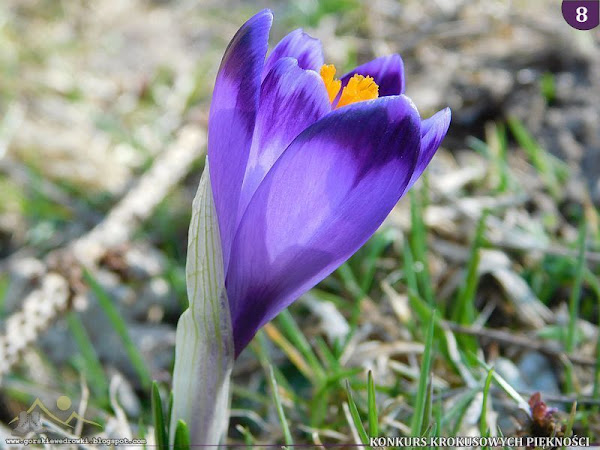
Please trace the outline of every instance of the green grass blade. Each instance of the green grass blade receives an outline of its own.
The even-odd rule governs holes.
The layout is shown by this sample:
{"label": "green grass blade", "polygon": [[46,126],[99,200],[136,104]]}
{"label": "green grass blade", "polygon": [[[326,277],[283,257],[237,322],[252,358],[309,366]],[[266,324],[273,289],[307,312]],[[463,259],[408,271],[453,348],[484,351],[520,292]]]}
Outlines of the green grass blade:
{"label": "green grass blade", "polygon": [[318,384],[318,380],[316,378],[318,374],[313,370],[304,357],[298,350],[295,345],[291,343],[289,339],[272,323],[268,323],[263,327],[264,333],[269,339],[285,353],[291,363],[309,380],[314,384]]}
{"label": "green grass blade", "polygon": [[493,379],[498,385],[501,388],[517,403],[517,405],[529,415],[530,413],[530,408],[528,403],[507,381],[496,372],[490,369],[493,368],[473,354],[472,357],[483,367],[487,370],[491,371]]}
{"label": "green grass blade", "polygon": [[555,100],[556,96],[556,90],[557,90],[556,86],[555,77],[553,73],[549,72],[545,72],[541,77],[540,82],[540,91],[544,98],[546,99],[547,103],[551,103]]}
{"label": "green grass blade", "polygon": [[[593,400],[600,401],[600,333],[598,333],[598,337],[596,341],[596,364],[594,368],[594,389],[592,393]],[[600,406],[599,408],[597,404],[593,409],[593,413],[597,415],[600,410]],[[598,315],[600,316],[600,295],[598,297]],[[600,323],[600,318],[598,316],[598,323]]]}
{"label": "green grass blade", "polygon": [[294,444],[289,427],[278,390],[277,383],[273,369],[273,368],[269,363],[269,372],[268,376],[270,388],[271,389],[277,412],[282,428],[284,439],[286,445],[292,445]]}
{"label": "green grass blade", "polygon": [[350,383],[346,380],[346,389],[347,393],[348,403],[353,422],[361,440],[367,449],[371,449],[368,447],[369,441],[369,437],[364,427],[361,419],[356,405],[353,398],[351,390]]}
{"label": "green grass blade", "polygon": [[[600,400],[600,333],[598,333],[596,345],[596,360],[594,372],[593,391],[593,399],[597,401]],[[596,415],[600,409],[597,405],[596,405],[593,410]],[[599,316],[600,314],[600,307],[599,309]],[[600,322],[600,316],[599,318],[599,324]]]}
{"label": "green grass blade", "polygon": [[429,323],[426,338],[425,347],[422,359],[422,363],[418,389],[416,398],[414,411],[411,426],[411,436],[420,436],[424,419],[424,415],[426,406],[427,394],[427,387],[431,366],[433,353],[432,349],[433,345],[434,326],[436,319],[436,313],[434,310]]}
{"label": "green grass blade", "polygon": [[434,297],[426,253],[427,255],[426,228],[423,219],[423,213],[421,204],[418,200],[416,190],[409,191],[410,196],[411,214],[411,233],[410,235],[413,255],[416,262],[422,265],[421,271],[417,272],[417,278],[419,281],[423,296],[430,305],[434,305]]}
{"label": "green grass blade", "polygon": [[[497,426],[497,432],[499,437],[505,437],[500,426]],[[503,446],[503,449],[506,450],[513,450],[513,448],[509,446]]]}
{"label": "green grass blade", "polygon": [[405,241],[403,245],[403,269],[406,282],[407,286],[414,294],[418,295],[419,293],[417,278],[416,274],[414,270],[414,260],[412,252],[409,243]]}
{"label": "green grass blade", "polygon": [[[457,295],[456,308],[453,315],[454,321],[463,324],[470,324],[474,321],[476,314],[474,303],[479,277],[478,272],[478,268],[480,260],[480,249],[483,244],[486,220],[488,213],[484,212],[478,223],[474,240],[472,245],[465,281],[461,286]],[[473,350],[472,345],[470,350]]]}
{"label": "green grass blade", "polygon": [[[584,267],[584,280],[585,282],[596,297],[598,314],[598,322],[600,325],[600,280],[588,267]],[[595,355],[596,361],[594,371],[593,386],[592,397],[596,402],[600,401],[600,333],[598,333],[596,344]],[[600,410],[600,408],[597,404],[592,407],[592,413],[597,415]]]}
{"label": "green grass blade", "polygon": [[[270,363],[267,348],[267,338],[263,330],[259,330],[255,339],[251,342],[250,347],[255,353],[266,375],[268,375]],[[275,374],[275,377],[280,387],[285,390],[295,403],[299,401],[298,397],[280,370],[276,367],[272,367]]]}
{"label": "green grass blade", "polygon": [[367,247],[367,254],[362,263],[360,286],[362,292],[368,293],[373,283],[379,259],[383,253],[392,241],[389,234],[390,233],[380,232],[374,235],[370,240]]}
{"label": "green grass blade", "polygon": [[277,321],[284,332],[289,338],[292,343],[300,352],[304,357],[313,371],[316,379],[320,380],[324,378],[325,372],[321,364],[312,349],[308,341],[300,329],[288,309],[286,309],[277,316]]}
{"label": "green grass blade", "polygon": [[351,331],[346,339],[346,344],[357,329],[361,314],[361,304],[366,295],[362,290],[358,281],[349,263],[347,261],[336,270],[336,274],[340,277],[343,284],[343,288],[353,297],[354,301],[351,303],[349,324],[351,329]]}
{"label": "green grass blade", "polygon": [[[572,405],[568,420],[567,421],[564,434],[565,437],[571,437],[573,433],[573,427],[575,420],[577,408],[577,402],[574,402]],[[567,448],[563,445],[562,450],[564,450]]]}
{"label": "green grass blade", "polygon": [[489,427],[487,421],[487,407],[491,382],[493,378],[494,369],[492,367],[488,372],[485,382],[483,392],[482,410],[480,418],[480,433],[482,437],[489,436]]}
{"label": "green grass blade", "polygon": [[550,156],[536,141],[519,119],[515,117],[510,117],[507,123],[514,137],[525,152],[530,160],[533,166],[537,169],[545,183],[546,187],[555,199],[559,198],[561,194],[560,189],[560,185],[558,177],[560,170],[564,171],[564,166],[555,159]]}
{"label": "green grass blade", "polygon": [[442,418],[443,406],[442,399],[438,397],[438,400],[435,406],[433,414],[435,418],[435,427],[432,431],[431,436],[440,437],[442,432],[442,428],[443,416]]}
{"label": "green grass blade", "polygon": [[378,436],[378,415],[377,410],[375,388],[372,373],[372,371],[368,371],[368,412],[369,434],[372,438]]}
{"label": "green grass blade", "polygon": [[[138,427],[135,434],[137,438],[141,439],[145,439],[147,435],[147,430],[146,425],[142,417],[141,416],[138,420],[137,425]],[[143,444],[142,449],[146,450],[147,446],[146,444]]]}
{"label": "green grass blade", "polygon": [[[345,290],[352,296],[354,300],[351,305],[351,311],[349,323],[352,331],[351,334],[357,329],[358,323],[360,318],[362,301],[366,295],[362,290],[358,281],[349,263],[347,261],[337,269],[336,273],[341,279]],[[351,338],[349,334],[348,339]]]}
{"label": "green grass blade", "polygon": [[325,388],[329,385],[333,385],[345,378],[354,377],[363,372],[364,371],[360,367],[351,368],[347,369],[341,368],[327,376],[326,381],[327,384],[323,386]]}
{"label": "green grass blade", "polygon": [[[405,240],[403,243],[403,271],[407,289],[410,298],[421,301],[421,298],[419,292],[416,274],[414,270],[414,261],[409,242]],[[410,320],[406,325],[411,333],[414,333],[416,324]],[[419,314],[422,323],[427,321],[423,319],[423,316]],[[431,309],[431,305],[427,304],[427,310]]]}
{"label": "green grass blade", "polygon": [[451,407],[444,413],[441,424],[442,428],[447,428],[455,421],[451,431],[447,435],[457,435],[462,423],[462,420],[469,406],[477,394],[476,389],[472,389],[461,395]]}
{"label": "green grass blade", "polygon": [[84,371],[93,391],[102,399],[107,399],[109,384],[92,342],[87,332],[78,315],[74,312],[70,312],[67,316],[67,323],[70,331],[79,349],[84,361]]}
{"label": "green grass blade", "polygon": [[585,258],[586,232],[587,231],[585,221],[582,221],[579,232],[578,241],[578,252],[576,266],[575,282],[571,294],[569,304],[569,321],[565,346],[568,353],[572,353],[575,349],[576,345],[576,330],[579,311],[582,283],[585,270]]}
{"label": "green grass blade", "polygon": [[316,336],[315,339],[316,348],[320,358],[324,363],[326,372],[335,371],[341,367],[338,359],[333,353],[324,339],[320,336]]}
{"label": "green grass blade", "polygon": [[151,407],[154,426],[155,441],[159,449],[167,449],[168,447],[167,426],[165,421],[165,417],[163,413],[162,400],[160,394],[158,383],[154,381],[152,382],[151,403]]}
{"label": "green grass blade", "polygon": [[502,124],[491,123],[485,127],[486,135],[486,142],[472,136],[467,137],[466,143],[475,151],[481,154],[492,163],[488,170],[494,181],[496,173],[498,177],[495,188],[499,192],[504,192],[508,189],[510,179],[508,162],[506,158],[507,152],[507,145],[506,130]]}
{"label": "green grass blade", "polygon": [[500,177],[498,188],[498,191],[502,192],[506,191],[510,183],[510,171],[507,158],[508,150],[508,145],[506,127],[502,124],[496,124],[495,129],[496,129],[497,157],[497,163],[499,167]]}
{"label": "green grass blade", "polygon": [[309,403],[309,407],[311,412],[310,417],[310,425],[314,428],[319,428],[325,424],[327,419],[329,408],[329,403],[332,391],[331,387],[328,383],[316,391]]}
{"label": "green grass blade", "polygon": [[184,421],[180,419],[177,423],[175,434],[174,445],[175,449],[180,450],[190,450],[190,436],[189,429],[187,425]]}
{"label": "green grass blade", "polygon": [[322,337],[317,336],[315,341],[317,350],[321,360],[325,362],[326,378],[322,380],[320,385],[316,390],[310,402],[311,415],[310,416],[311,426],[318,428],[324,424],[327,418],[329,404],[327,402],[331,395],[333,386],[337,386],[343,378],[352,377],[362,372],[362,369],[358,368],[348,370],[343,368]]}
{"label": "green grass blade", "polygon": [[[165,416],[169,421],[172,416],[173,410],[173,403],[174,395],[172,389],[169,393],[168,404],[167,411],[167,415]],[[170,433],[170,422],[168,427],[167,425],[167,442],[171,442],[170,439],[171,438]]]}
{"label": "green grass blade", "polygon": [[0,319],[3,319],[6,315],[5,306],[6,294],[8,290],[10,281],[8,277],[6,276],[0,275]]}
{"label": "green grass blade", "polygon": [[431,421],[433,410],[433,402],[432,404],[433,396],[433,382],[432,375],[430,374],[427,385],[426,390],[427,395],[425,401],[425,408],[423,414],[423,422],[421,428],[420,435],[422,436],[426,435],[427,430],[431,430]]}
{"label": "green grass blade", "polygon": [[[585,220],[581,222],[577,243],[578,247],[578,253],[576,263],[575,279],[569,300],[569,319],[565,341],[565,351],[570,354],[574,352],[577,344],[577,321],[579,316],[582,285],[585,271],[585,256],[586,234],[586,227]],[[573,378],[573,369],[568,363],[565,369],[565,383],[568,391],[573,392],[575,388]]]}
{"label": "green grass blade", "polygon": [[490,147],[487,143],[480,139],[473,136],[469,136],[466,138],[466,142],[469,147],[476,152],[480,153],[481,155],[487,159],[491,159],[493,155],[492,155]]}
{"label": "green grass blade", "polygon": [[254,445],[255,441],[254,438],[252,434],[248,428],[238,424],[236,427],[237,431],[241,433],[244,438],[244,442],[247,450],[251,450]]}
{"label": "green grass blade", "polygon": [[84,271],[84,279],[89,285],[103,310],[120,338],[136,372],[141,382],[143,388],[149,389],[151,384],[151,379],[150,372],[142,356],[130,336],[125,322],[121,315],[113,303],[110,297],[88,270]]}
{"label": "green grass blade", "polygon": [[339,267],[336,272],[339,275],[343,282],[344,287],[352,296],[356,300],[361,300],[366,295],[361,288],[360,284],[348,262],[346,262]]}

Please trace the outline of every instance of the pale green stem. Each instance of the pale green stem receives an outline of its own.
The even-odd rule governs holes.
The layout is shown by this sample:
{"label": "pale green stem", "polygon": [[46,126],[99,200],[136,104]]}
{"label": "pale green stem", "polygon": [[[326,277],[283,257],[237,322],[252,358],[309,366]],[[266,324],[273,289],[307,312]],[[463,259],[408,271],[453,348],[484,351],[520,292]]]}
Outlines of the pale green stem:
{"label": "pale green stem", "polygon": [[186,276],[189,307],[181,316],[177,326],[175,360],[173,379],[173,406],[170,425],[170,445],[173,445],[177,420],[183,420],[189,425],[191,445],[213,445],[221,443],[228,426],[230,397],[230,379],[234,358],[233,336],[229,306],[224,284],[223,260],[217,219],[207,162],[193,203],[192,218],[189,230]]}

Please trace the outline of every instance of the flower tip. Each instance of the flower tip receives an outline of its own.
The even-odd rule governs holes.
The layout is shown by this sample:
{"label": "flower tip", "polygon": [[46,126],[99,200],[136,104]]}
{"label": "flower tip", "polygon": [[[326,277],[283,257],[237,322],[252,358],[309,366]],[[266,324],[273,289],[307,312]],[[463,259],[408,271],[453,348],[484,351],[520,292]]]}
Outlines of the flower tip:
{"label": "flower tip", "polygon": [[273,14],[271,10],[267,8],[265,8],[257,13],[248,20],[248,22],[253,22],[257,21],[266,20],[269,22],[270,27],[273,21]]}
{"label": "flower tip", "polygon": [[295,32],[299,35],[308,39],[311,41],[315,41],[320,42],[319,39],[312,36],[308,33],[301,27],[295,30]]}
{"label": "flower tip", "polygon": [[420,114],[417,107],[411,98],[404,94],[401,94],[397,97],[403,98],[406,102],[410,108],[411,107],[416,113],[420,118]]}
{"label": "flower tip", "polygon": [[[404,65],[403,60],[400,54],[396,53],[394,53],[389,56],[390,61],[391,61],[395,64],[399,64],[403,66]],[[383,57],[382,58],[383,60]]]}
{"label": "flower tip", "polygon": [[266,8],[262,10],[256,15],[268,15],[272,17],[273,15],[272,10],[270,8]]}
{"label": "flower tip", "polygon": [[449,128],[451,122],[452,114],[451,110],[448,106],[437,113],[440,117],[440,121],[443,125],[443,129],[447,132]]}

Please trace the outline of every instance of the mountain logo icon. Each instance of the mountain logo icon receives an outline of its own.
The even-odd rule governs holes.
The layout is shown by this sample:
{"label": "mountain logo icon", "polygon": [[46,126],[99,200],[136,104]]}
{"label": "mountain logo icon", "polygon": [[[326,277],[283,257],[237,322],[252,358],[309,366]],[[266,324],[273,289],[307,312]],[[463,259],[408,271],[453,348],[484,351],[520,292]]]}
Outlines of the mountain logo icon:
{"label": "mountain logo icon", "polygon": [[[10,420],[9,425],[18,420],[17,427],[14,429],[12,434],[22,436],[31,431],[38,432],[44,431],[41,422],[41,413],[56,423],[72,429],[71,421],[76,420],[102,428],[102,426],[94,421],[88,420],[80,416],[76,411],[72,411],[67,420],[63,421],[50,411],[39,398],[37,398],[26,411],[21,411],[20,415]],[[70,409],[72,405],[71,399],[64,395],[57,398],[56,407],[62,411],[66,411]]]}

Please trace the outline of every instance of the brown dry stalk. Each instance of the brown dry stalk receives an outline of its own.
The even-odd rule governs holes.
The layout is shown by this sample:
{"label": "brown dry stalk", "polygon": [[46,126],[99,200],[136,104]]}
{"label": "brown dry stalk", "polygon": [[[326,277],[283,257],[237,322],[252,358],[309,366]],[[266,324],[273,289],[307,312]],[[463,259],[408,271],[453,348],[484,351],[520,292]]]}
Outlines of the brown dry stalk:
{"label": "brown dry stalk", "polygon": [[518,335],[513,333],[500,330],[465,326],[446,321],[442,321],[442,326],[456,333],[471,335],[481,339],[487,339],[501,344],[512,345],[540,352],[549,356],[560,357],[565,357],[573,363],[583,366],[594,367],[596,363],[596,359],[574,354],[567,354],[559,348],[552,347],[544,343],[529,336]]}
{"label": "brown dry stalk", "polygon": [[[201,155],[206,143],[206,133],[196,126],[189,125],[181,129],[176,140],[162,154],[158,156],[149,170],[143,174],[137,183],[112,209],[102,222],[86,234],[57,250],[42,262],[46,269],[46,273],[23,301],[22,307],[7,319],[4,334],[0,334],[0,382],[18,360],[23,351],[35,342],[38,336],[49,327],[52,322],[69,308],[69,302],[74,292],[80,291],[80,277],[73,275],[81,272],[81,268],[93,269],[108,249],[114,248],[127,242],[140,224],[148,219],[154,209],[180,180],[188,173],[193,162]],[[57,271],[57,258],[60,269]]]}

